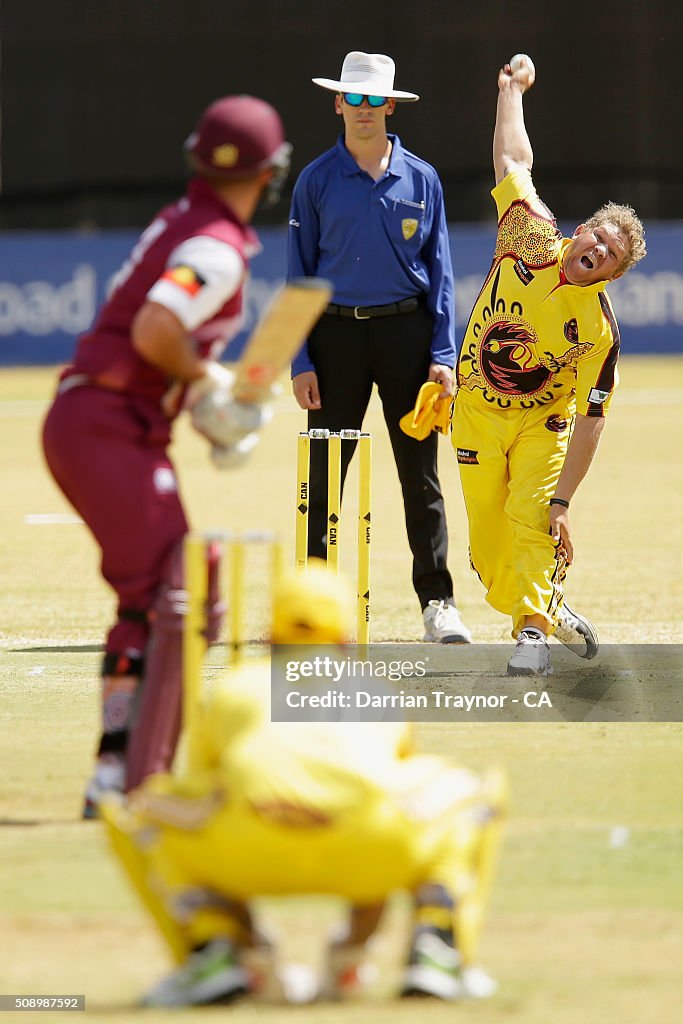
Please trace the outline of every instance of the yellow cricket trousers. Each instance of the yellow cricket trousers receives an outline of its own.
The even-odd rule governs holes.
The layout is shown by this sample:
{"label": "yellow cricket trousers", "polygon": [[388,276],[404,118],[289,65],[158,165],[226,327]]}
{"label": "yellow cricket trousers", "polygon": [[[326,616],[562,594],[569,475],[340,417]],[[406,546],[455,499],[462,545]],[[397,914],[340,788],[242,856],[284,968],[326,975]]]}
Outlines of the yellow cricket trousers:
{"label": "yellow cricket trousers", "polygon": [[497,610],[512,617],[512,635],[516,637],[526,616],[537,614],[545,617],[554,629],[557,622],[557,611],[562,602],[566,560],[549,535],[549,500],[553,496],[569,442],[574,410],[573,401],[564,396],[546,405],[529,409],[501,409],[459,390],[456,399],[453,422],[452,442],[456,452],[468,519],[471,564],[487,591],[487,601]]}
{"label": "yellow cricket trousers", "polygon": [[[489,827],[498,828],[505,804],[499,780],[492,789],[476,775],[432,757],[415,756],[397,763],[397,776],[389,792],[368,788],[368,799],[340,814],[335,820],[317,825],[302,819],[300,824],[285,825],[255,811],[235,794],[199,828],[184,828],[174,824],[174,816],[184,817],[181,797],[175,808],[171,789],[161,815],[153,814],[153,830],[144,842],[144,855],[156,879],[156,887],[178,924],[186,930],[190,946],[227,933],[240,940],[240,929],[228,901],[246,902],[256,897],[302,894],[332,894],[359,906],[381,903],[396,889],[412,890],[423,881],[443,885],[461,904],[460,910],[472,919],[472,946],[480,929],[485,900],[478,864],[494,843],[483,841]],[[490,880],[487,866],[483,888],[488,890]],[[296,808],[291,804],[281,810],[292,813]]]}

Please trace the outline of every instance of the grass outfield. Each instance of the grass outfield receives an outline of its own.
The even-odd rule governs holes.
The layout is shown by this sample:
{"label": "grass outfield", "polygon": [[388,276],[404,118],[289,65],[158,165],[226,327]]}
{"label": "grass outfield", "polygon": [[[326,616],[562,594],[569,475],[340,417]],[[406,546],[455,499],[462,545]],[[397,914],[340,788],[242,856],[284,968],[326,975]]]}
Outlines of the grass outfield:
{"label": "grass outfield", "polygon": [[[683,786],[680,724],[421,725],[422,748],[455,756],[475,768],[497,761],[509,771],[514,804],[480,957],[502,984],[498,995],[485,1005],[452,1006],[367,1000],[359,1007],[264,1008],[249,1006],[182,1013],[178,1020],[201,1021],[230,1013],[235,1021],[341,1023],[353,1015],[364,1024],[397,1024],[420,1017],[425,1024],[462,1019],[489,1024],[625,1024],[676,1019],[680,1011],[680,950],[683,946]],[[81,524],[28,522],[26,517],[71,512],[45,472],[38,446],[39,424],[53,385],[54,370],[0,371],[3,502],[3,586],[0,595],[0,864],[0,993],[86,993],[88,1021],[167,1020],[168,1014],[131,1009],[137,995],[168,968],[165,952],[104,849],[98,825],[77,820],[97,728],[99,646],[114,604],[97,573],[97,551]],[[683,547],[679,440],[683,430],[683,359],[625,358],[620,388],[594,466],[572,511],[576,558],[569,582],[572,601],[597,621],[603,642],[683,642],[681,551]],[[203,441],[179,424],[175,452],[183,493],[195,526],[278,530],[293,551],[296,434],[304,419],[284,395],[252,461],[241,470],[220,474],[209,465]],[[374,436],[373,640],[419,640],[420,614],[412,592],[399,489],[379,406],[373,401],[367,424]],[[479,641],[508,643],[508,624],[483,602],[480,585],[468,568],[464,514],[453,453],[444,439],[441,457],[451,536],[450,562],[460,608]],[[331,901],[265,903],[262,914],[284,928],[288,955],[312,962],[320,955],[322,935],[341,909]],[[376,949],[383,970],[380,996],[395,977],[405,939],[406,902],[399,897],[391,906]],[[264,554],[253,555],[248,590],[249,638],[263,637],[266,624],[267,569]],[[355,463],[350,478],[343,564],[353,572]],[[614,845],[621,825],[627,842]],[[32,1012],[24,1020],[52,1019]]]}

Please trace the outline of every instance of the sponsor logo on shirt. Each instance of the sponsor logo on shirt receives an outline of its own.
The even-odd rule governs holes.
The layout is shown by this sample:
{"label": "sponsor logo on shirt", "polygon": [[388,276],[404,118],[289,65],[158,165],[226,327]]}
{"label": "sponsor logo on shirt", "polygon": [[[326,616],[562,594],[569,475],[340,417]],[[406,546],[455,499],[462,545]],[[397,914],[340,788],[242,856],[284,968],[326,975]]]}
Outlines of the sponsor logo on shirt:
{"label": "sponsor logo on shirt", "polygon": [[578,326],[576,318],[572,318],[564,324],[564,335],[567,341],[572,343],[576,343],[579,337]]}
{"label": "sponsor logo on shirt", "polygon": [[408,240],[414,236],[418,227],[418,220],[414,218],[404,218],[401,223],[403,236],[405,240]]}
{"label": "sponsor logo on shirt", "polygon": [[568,421],[558,415],[550,415],[546,421],[545,426],[549,431],[558,433],[564,431],[568,425]]}
{"label": "sponsor logo on shirt", "polygon": [[590,404],[603,404],[610,394],[610,391],[603,391],[596,388],[592,388],[589,394],[589,398],[588,400]]}
{"label": "sponsor logo on shirt", "polygon": [[534,278],[534,274],[529,269],[521,258],[514,263],[514,271],[518,277],[525,286],[529,285]]}
{"label": "sponsor logo on shirt", "polygon": [[462,448],[457,448],[457,460],[459,464],[474,464],[479,465],[478,458],[478,450],[473,450]]}
{"label": "sponsor logo on shirt", "polygon": [[206,282],[194,269],[186,265],[179,265],[166,270],[160,280],[168,280],[180,287],[190,295],[193,296],[197,294],[201,288]]}
{"label": "sponsor logo on shirt", "polygon": [[289,226],[296,227],[296,228],[300,227],[300,222],[293,218],[289,220]]}

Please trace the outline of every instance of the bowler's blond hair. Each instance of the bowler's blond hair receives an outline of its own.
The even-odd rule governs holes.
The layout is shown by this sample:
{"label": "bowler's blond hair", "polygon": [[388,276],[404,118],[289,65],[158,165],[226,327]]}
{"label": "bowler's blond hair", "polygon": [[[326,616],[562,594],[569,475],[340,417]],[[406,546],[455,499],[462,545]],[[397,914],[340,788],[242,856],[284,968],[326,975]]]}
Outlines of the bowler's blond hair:
{"label": "bowler's blond hair", "polygon": [[617,275],[624,273],[645,257],[647,252],[643,224],[634,211],[630,206],[617,204],[610,201],[600,208],[585,223],[586,228],[592,230],[607,222],[614,224],[625,237],[628,244],[628,249],[617,269]]}

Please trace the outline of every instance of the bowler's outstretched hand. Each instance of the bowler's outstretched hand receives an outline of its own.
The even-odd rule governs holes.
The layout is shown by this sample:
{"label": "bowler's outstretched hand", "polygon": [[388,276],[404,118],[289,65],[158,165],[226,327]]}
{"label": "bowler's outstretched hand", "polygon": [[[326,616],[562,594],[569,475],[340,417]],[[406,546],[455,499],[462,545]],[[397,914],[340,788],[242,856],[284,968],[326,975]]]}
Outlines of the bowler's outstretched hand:
{"label": "bowler's outstretched hand", "polygon": [[506,63],[501,69],[499,73],[498,80],[499,89],[506,87],[514,83],[522,93],[526,92],[535,83],[535,68],[532,59],[524,54],[519,54],[513,57],[510,63]]}

